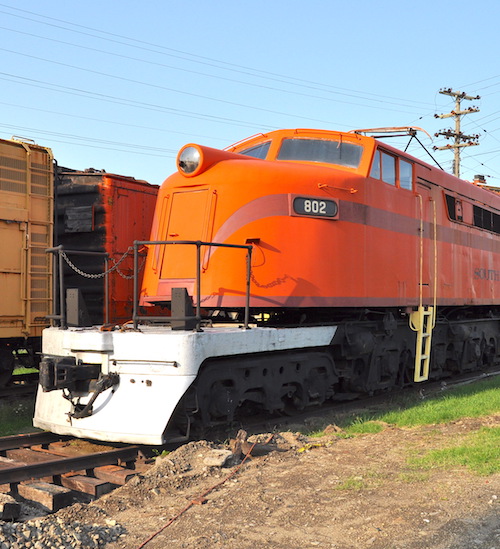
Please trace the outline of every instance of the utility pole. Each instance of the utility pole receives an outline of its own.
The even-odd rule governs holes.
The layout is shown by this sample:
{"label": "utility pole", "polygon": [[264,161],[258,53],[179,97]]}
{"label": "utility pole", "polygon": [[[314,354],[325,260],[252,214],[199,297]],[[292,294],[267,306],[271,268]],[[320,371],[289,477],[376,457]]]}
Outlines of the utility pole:
{"label": "utility pole", "polygon": [[440,115],[434,114],[435,118],[447,118],[454,117],[455,121],[455,130],[448,129],[436,132],[434,137],[443,136],[447,139],[454,138],[454,143],[441,147],[433,147],[434,150],[441,150],[454,149],[454,159],[453,172],[456,177],[460,177],[460,156],[461,148],[471,146],[479,145],[479,135],[464,135],[461,131],[460,125],[462,116],[480,111],[477,107],[471,107],[461,111],[461,100],[476,100],[481,99],[479,95],[474,97],[468,95],[464,92],[454,91],[450,88],[446,88],[439,91],[440,94],[447,95],[455,98],[455,109],[449,113]]}

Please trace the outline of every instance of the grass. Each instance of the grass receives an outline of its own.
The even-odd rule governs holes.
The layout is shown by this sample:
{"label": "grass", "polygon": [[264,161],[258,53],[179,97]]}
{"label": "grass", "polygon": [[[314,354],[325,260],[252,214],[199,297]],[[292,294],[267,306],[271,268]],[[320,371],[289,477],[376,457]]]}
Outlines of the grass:
{"label": "grass", "polygon": [[19,367],[14,370],[13,375],[20,375],[32,373],[38,373],[38,369],[34,368],[26,367]]}
{"label": "grass", "polygon": [[386,423],[377,420],[373,420],[368,417],[365,418],[357,416],[351,423],[346,430],[348,434],[352,435],[357,434],[373,434],[381,432],[387,425]]}
{"label": "grass", "polygon": [[[0,436],[6,436],[33,431],[32,421],[34,410],[34,403],[30,401],[10,401],[0,402]],[[39,369],[28,367],[16,367],[12,375],[20,375],[32,373],[37,373]]]}
{"label": "grass", "polygon": [[423,457],[410,459],[410,463],[423,468],[465,466],[476,473],[484,476],[493,474],[500,471],[500,427],[490,428],[483,427],[478,431],[472,433],[459,443],[448,448],[430,451]]}
{"label": "grass", "polygon": [[[467,417],[480,417],[500,412],[500,376],[484,381],[448,390],[437,395],[423,400],[414,396],[394,403],[391,410],[374,414],[349,418],[340,424],[344,431],[337,436],[344,438],[369,433],[378,433],[388,425],[403,427],[445,423]],[[430,451],[423,456],[410,458],[409,462],[412,466],[427,469],[434,467],[466,467],[481,475],[488,475],[500,471],[500,427],[484,428],[462,437],[449,447]],[[16,402],[0,404],[0,437],[32,430],[33,403]],[[356,477],[343,481],[336,489],[357,490],[363,488],[363,481]],[[409,473],[408,481],[415,479],[425,473]],[[321,431],[313,434],[317,438],[325,433]]]}
{"label": "grass", "polygon": [[427,399],[407,408],[392,411],[384,414],[378,419],[402,427],[428,424],[445,423],[465,417],[480,417],[500,412],[500,375],[492,379],[448,390],[433,398]]}
{"label": "grass", "polygon": [[359,491],[369,489],[375,489],[383,485],[388,477],[387,473],[372,469],[373,470],[363,471],[363,476],[357,475],[351,475],[334,486],[334,489],[338,491]]}
{"label": "grass", "polygon": [[12,403],[4,403],[0,404],[0,436],[6,436],[35,430],[32,426],[33,410],[33,402],[14,402]]}
{"label": "grass", "polygon": [[[410,397],[399,397],[387,411],[350,417],[340,422],[344,437],[370,433],[378,433],[388,426],[407,427],[442,424],[466,418],[479,417],[500,413],[500,375],[483,381],[446,390],[434,396],[423,399],[415,394]],[[448,447],[430,451],[423,456],[409,458],[409,465],[426,469],[437,467],[466,467],[480,475],[489,475],[500,471],[500,427],[490,428],[484,427],[477,431],[461,436]],[[360,489],[359,484],[347,480],[344,489]],[[317,431],[313,434],[317,437],[322,433]],[[408,477],[415,478],[415,472]]]}
{"label": "grass", "polygon": [[336,485],[334,489],[340,491],[359,491],[365,488],[365,484],[361,477],[350,477]]}
{"label": "grass", "polygon": [[428,481],[430,478],[429,472],[417,471],[411,471],[409,472],[405,472],[399,473],[398,478],[401,482],[405,482],[411,484]]}
{"label": "grass", "polygon": [[380,432],[388,424],[403,427],[444,423],[458,420],[465,417],[480,417],[500,412],[500,375],[493,378],[472,384],[450,389],[435,396],[423,399],[414,395],[405,398],[401,401],[395,403],[390,410],[373,414],[348,418],[341,425],[347,433],[356,434]]}

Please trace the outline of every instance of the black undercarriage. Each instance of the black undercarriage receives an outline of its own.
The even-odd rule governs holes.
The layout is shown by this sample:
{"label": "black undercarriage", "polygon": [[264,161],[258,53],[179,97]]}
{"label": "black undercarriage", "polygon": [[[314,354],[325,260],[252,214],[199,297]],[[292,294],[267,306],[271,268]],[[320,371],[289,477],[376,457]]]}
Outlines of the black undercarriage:
{"label": "black undercarriage", "polygon": [[[333,399],[343,400],[357,396],[400,388],[414,383],[416,335],[410,328],[407,310],[320,310],[316,309],[262,313],[254,312],[253,319],[257,325],[271,327],[300,327],[330,324],[338,327],[330,346],[324,347],[207,359],[201,367],[198,377],[179,404],[168,428],[168,434],[188,434],[193,426],[206,428],[220,424],[231,424],[242,406],[261,409],[268,413],[283,412],[290,408],[299,410]],[[500,311],[478,308],[440,309],[432,337],[432,348],[429,379],[435,380],[491,366],[499,360]],[[212,320],[233,318],[238,319],[238,312],[219,314]]]}

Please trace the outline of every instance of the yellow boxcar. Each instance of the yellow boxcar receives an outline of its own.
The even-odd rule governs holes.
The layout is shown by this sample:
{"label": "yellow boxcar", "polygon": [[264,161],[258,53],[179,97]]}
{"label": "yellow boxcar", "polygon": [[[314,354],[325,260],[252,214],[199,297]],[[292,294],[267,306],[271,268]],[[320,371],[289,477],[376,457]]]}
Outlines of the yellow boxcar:
{"label": "yellow boxcar", "polygon": [[37,145],[29,140],[0,140],[0,387],[9,379],[14,365],[14,352],[21,348],[38,351],[42,329],[48,325],[47,315],[51,313],[52,283],[52,260],[45,250],[52,245],[53,219],[53,156],[50,149]]}

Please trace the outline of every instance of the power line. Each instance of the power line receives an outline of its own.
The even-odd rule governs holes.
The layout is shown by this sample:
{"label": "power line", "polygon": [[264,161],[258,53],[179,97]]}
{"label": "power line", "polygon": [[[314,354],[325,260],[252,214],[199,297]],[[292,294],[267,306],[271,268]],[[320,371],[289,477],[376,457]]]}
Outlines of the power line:
{"label": "power line", "polygon": [[[255,128],[255,123],[248,122],[225,117],[192,112],[140,101],[85,90],[78,88],[70,87],[12,74],[8,73],[0,72],[0,80],[6,80],[53,91],[109,102],[116,104],[171,114],[216,122],[224,124]],[[261,126],[266,129],[275,129],[273,126],[265,125]]]}
{"label": "power line", "polygon": [[[291,93],[315,98],[317,97],[296,90],[301,89],[313,89],[326,94],[344,95],[352,98],[353,102],[337,99],[337,103],[343,103],[359,105],[359,101],[377,102],[385,105],[392,104],[391,100],[398,101],[407,109],[414,109],[421,105],[429,105],[426,102],[403,100],[414,105],[403,104],[401,99],[365,92],[332,86],[321,83],[245,66],[187,52],[110,32],[71,22],[1,3],[0,5],[11,11],[16,11],[17,15],[4,10],[0,11],[10,16],[33,22],[39,25],[47,25],[59,31],[50,30],[53,36],[63,36],[63,32],[76,33],[82,36],[94,38],[92,44],[100,44],[99,40],[122,46],[123,53],[107,51],[113,46],[106,48],[103,43],[103,50],[41,36],[31,35],[43,40],[50,40],[54,42],[126,59],[143,64],[155,65],[174,70],[188,72],[209,78],[216,78],[244,85],[268,89],[282,93]],[[173,109],[153,104],[98,94],[75,88],[63,88],[52,83],[39,81],[39,84],[28,84],[25,79],[24,85],[33,85],[62,93],[71,93],[94,100],[105,101],[121,105],[172,114],[176,116],[185,116],[229,125],[255,128],[256,121],[248,122],[177,109]],[[283,90],[277,87],[254,82],[246,82],[233,78],[190,69],[185,67],[176,67],[152,61],[153,56],[149,55],[150,59],[140,59],[140,53],[136,57],[125,55],[125,48],[132,48],[146,52],[167,56],[223,71],[250,76],[255,79],[278,82],[297,89]],[[259,124],[263,130],[276,128],[267,124]],[[479,81],[479,83],[495,81],[496,76]],[[123,78],[119,76],[102,73],[100,75],[114,78]],[[72,65],[68,65],[77,70],[88,70]],[[279,115],[293,116],[289,114],[268,111]],[[498,84],[492,83],[485,87],[492,87]],[[12,32],[22,32],[2,27]],[[322,100],[332,100],[326,97],[321,97]],[[171,90],[178,93],[184,93],[179,90]],[[26,13],[33,17],[25,17]],[[13,78],[23,78],[14,75]],[[45,62],[52,62],[46,58]],[[320,119],[321,124],[326,122]],[[18,52],[11,53],[23,55]],[[38,20],[42,18],[46,21]]]}
{"label": "power line", "polygon": [[101,118],[97,118],[69,113],[39,108],[30,106],[10,103],[0,101],[0,105],[38,112],[47,114],[84,120],[88,122],[95,122],[137,129],[159,132],[167,134],[175,134],[185,136],[191,139],[195,138],[212,139],[228,142],[229,140],[224,140],[221,138],[215,138],[212,136],[189,133],[176,130],[169,127],[158,127],[134,124],[127,122],[112,121]]}
{"label": "power line", "polygon": [[[40,61],[92,74],[152,88],[171,92],[220,103],[238,107],[256,110],[266,113],[283,116],[289,116],[291,114],[261,107],[254,106],[212,97],[192,92],[185,91],[161,85],[103,72],[74,65],[44,58],[29,54],[19,52],[5,48],[0,48],[0,51],[2,51]],[[294,117],[310,121],[324,123],[324,120],[298,115],[294,115]]]}
{"label": "power line", "polygon": [[[383,103],[388,103],[387,99],[403,101],[399,98],[388,97],[376,94],[327,85],[323,83],[298,78],[244,66],[190,53],[126,36],[121,35],[78,24],[68,21],[46,16],[38,13],[6,5],[0,4],[2,6],[15,11],[21,12],[52,21],[56,21],[62,25],[37,20],[22,16],[0,11],[10,16],[29,20],[41,24],[51,26],[68,31],[96,38],[95,34],[68,28],[68,25],[105,35],[96,37],[102,40],[150,52],[162,54],[219,69],[235,72],[266,79],[322,91]],[[404,101],[428,106],[430,104],[409,100]],[[379,99],[373,99],[363,96],[372,96]],[[119,41],[109,37],[111,36],[121,39]],[[409,106],[404,105],[408,108],[418,108]],[[352,93],[359,94],[353,97]]]}
{"label": "power line", "polygon": [[151,146],[105,140],[87,137],[48,131],[35,128],[5,124],[0,124],[0,128],[8,129],[17,132],[28,132],[30,136],[50,136],[52,141],[67,144],[68,140],[77,141],[79,146],[82,146],[114,151],[146,155],[151,156],[175,158],[177,154],[178,150],[160,148]]}
{"label": "power line", "polygon": [[[183,67],[177,67],[158,62],[100,49],[48,37],[0,26],[0,29],[10,32],[43,40],[58,44],[67,45],[81,49],[111,56],[154,66],[224,81],[231,82],[260,89],[273,91],[321,100],[341,102],[349,104],[359,104],[340,100],[336,98],[315,95],[290,89],[279,88],[254,82],[250,82],[194,70]],[[359,95],[354,95],[332,90],[310,85],[307,88],[331,94],[340,95],[377,103],[377,109],[381,103],[392,105],[398,105],[407,108],[415,109],[420,107],[416,105],[406,105],[398,98],[399,103],[380,99],[373,99],[369,97],[363,97],[360,92],[353,92]],[[290,82],[283,80],[273,79],[282,83],[290,84]],[[12,53],[23,55],[21,52],[14,52],[11,50],[6,50]],[[374,108],[373,105],[363,105],[365,106]],[[402,112],[395,109],[386,109],[395,111]],[[300,87],[306,87],[301,84]]]}

